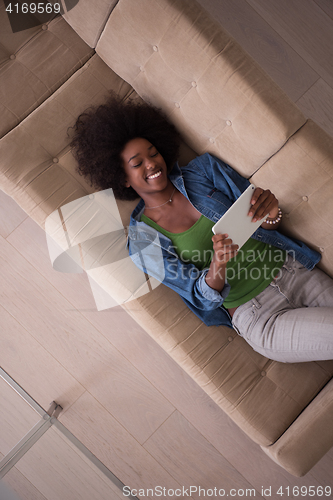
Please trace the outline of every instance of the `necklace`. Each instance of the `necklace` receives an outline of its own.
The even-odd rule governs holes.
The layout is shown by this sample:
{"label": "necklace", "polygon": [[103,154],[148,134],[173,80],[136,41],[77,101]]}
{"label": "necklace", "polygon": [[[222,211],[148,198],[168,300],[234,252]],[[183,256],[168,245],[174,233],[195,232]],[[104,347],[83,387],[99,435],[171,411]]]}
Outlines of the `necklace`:
{"label": "necklace", "polygon": [[149,209],[153,209],[158,208],[165,205],[165,204],[173,202],[172,201],[172,199],[176,189],[175,187],[171,195],[170,199],[169,199],[164,203],[160,205],[153,207],[147,207],[147,206],[144,208]]}

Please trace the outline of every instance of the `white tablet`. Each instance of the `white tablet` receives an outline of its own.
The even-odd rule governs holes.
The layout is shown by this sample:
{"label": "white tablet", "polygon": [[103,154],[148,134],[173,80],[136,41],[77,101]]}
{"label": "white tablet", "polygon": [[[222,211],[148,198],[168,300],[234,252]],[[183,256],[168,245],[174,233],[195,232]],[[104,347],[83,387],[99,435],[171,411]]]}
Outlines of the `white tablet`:
{"label": "white tablet", "polygon": [[236,244],[241,248],[244,244],[252,235],[260,225],[264,222],[268,215],[264,217],[256,222],[252,222],[252,217],[247,215],[251,206],[251,198],[256,187],[252,183],[233,204],[221,218],[213,227],[212,230],[214,234],[222,234],[227,233],[235,245]]}

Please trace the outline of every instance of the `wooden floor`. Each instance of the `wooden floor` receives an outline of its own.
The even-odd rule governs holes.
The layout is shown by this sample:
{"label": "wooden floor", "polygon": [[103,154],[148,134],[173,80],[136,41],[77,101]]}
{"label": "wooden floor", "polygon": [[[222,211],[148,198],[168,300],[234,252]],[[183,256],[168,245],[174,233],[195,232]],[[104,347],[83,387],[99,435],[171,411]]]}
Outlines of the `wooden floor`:
{"label": "wooden floor", "polygon": [[[295,478],[273,463],[211,400],[119,306],[97,313],[86,274],[59,274],[51,268],[44,232],[9,198],[0,191],[0,268],[1,282],[0,315],[0,365],[46,410],[54,399],[65,408],[59,418],[124,484],[136,489],[196,487],[240,490],[235,498],[250,496],[245,490],[256,489],[256,498],[291,498],[293,486],[331,486],[333,491],[333,448],[304,478]],[[261,65],[305,113],[333,136],[333,0],[199,0]],[[54,432],[46,437],[3,479],[25,500],[76,500],[100,500],[122,497],[84,462],[77,463],[78,454]],[[17,401],[18,396],[1,382],[0,435],[0,457],[8,453],[11,448],[38,419],[29,406]],[[281,485],[284,489],[284,497],[276,494]],[[198,492],[193,492],[192,499],[202,498]]]}

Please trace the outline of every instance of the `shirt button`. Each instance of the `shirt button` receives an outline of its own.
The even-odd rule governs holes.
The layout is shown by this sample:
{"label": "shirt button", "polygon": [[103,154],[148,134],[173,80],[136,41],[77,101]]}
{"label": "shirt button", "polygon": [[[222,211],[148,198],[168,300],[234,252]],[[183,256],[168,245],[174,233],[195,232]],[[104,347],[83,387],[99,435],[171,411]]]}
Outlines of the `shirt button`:
{"label": "shirt button", "polygon": [[308,197],[307,196],[303,196],[302,199],[304,202],[308,201]]}
{"label": "shirt button", "polygon": [[227,120],[226,123],[227,126],[231,126],[232,124],[233,123],[229,120]]}
{"label": "shirt button", "polygon": [[155,45],[154,44],[153,49],[156,53],[158,51],[158,47]]}

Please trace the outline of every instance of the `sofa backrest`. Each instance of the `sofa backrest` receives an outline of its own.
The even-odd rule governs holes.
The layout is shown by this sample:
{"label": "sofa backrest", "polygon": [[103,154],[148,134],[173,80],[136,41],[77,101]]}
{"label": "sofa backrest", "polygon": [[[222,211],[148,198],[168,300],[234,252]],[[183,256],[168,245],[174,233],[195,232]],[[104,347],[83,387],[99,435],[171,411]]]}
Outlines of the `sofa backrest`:
{"label": "sofa backrest", "polygon": [[182,133],[187,143],[200,154],[207,151],[217,155],[245,176],[250,177],[263,163],[280,149],[289,138],[305,123],[306,119],[300,111],[284,93],[261,69],[221,26],[214,21],[195,0],[120,0],[108,20],[96,47],[96,52],[112,69],[131,85],[144,100],[163,108]]}

